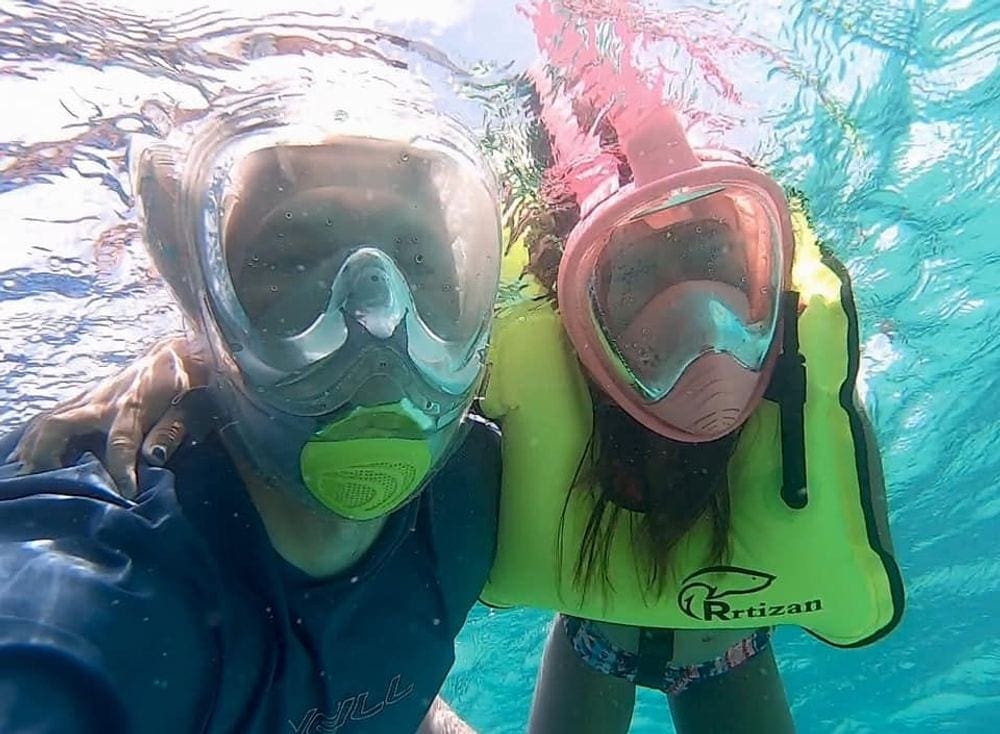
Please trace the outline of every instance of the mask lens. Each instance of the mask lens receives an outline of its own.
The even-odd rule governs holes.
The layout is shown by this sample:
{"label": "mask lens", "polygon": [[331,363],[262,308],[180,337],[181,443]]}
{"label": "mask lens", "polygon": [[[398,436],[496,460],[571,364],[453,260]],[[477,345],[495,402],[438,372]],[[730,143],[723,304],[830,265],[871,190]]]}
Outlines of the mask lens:
{"label": "mask lens", "polygon": [[345,138],[330,144],[303,146],[282,145],[239,152],[219,159],[209,180],[204,232],[203,261],[209,308],[242,379],[260,398],[296,415],[321,415],[358,399],[369,405],[370,383],[375,376],[394,386],[395,396],[380,388],[380,400],[408,398],[438,414],[438,404],[464,401],[483,369],[479,353],[484,344],[498,283],[501,247],[498,214],[485,171],[446,146],[407,144],[364,138]]}
{"label": "mask lens", "polygon": [[[336,146],[308,148],[267,149],[250,154],[241,168],[244,178],[226,213],[223,241],[226,262],[238,301],[252,324],[271,337],[288,337],[302,333],[331,308],[331,292],[346,260],[361,247],[375,247],[386,255],[403,276],[411,303],[424,324],[439,338],[450,343],[472,339],[479,333],[492,302],[499,252],[495,210],[484,187],[443,157],[372,154],[366,160],[345,150],[338,161]],[[323,175],[312,158],[327,158],[330,170]],[[376,282],[359,300],[367,303],[380,288]],[[289,168],[302,169],[307,175],[289,176]]]}
{"label": "mask lens", "polygon": [[706,192],[690,191],[641,207],[615,227],[598,261],[590,285],[591,313],[610,359],[624,380],[638,387],[647,400],[658,401],[677,383],[686,368],[703,353],[727,353],[749,369],[758,370],[764,364],[774,333],[782,267],[778,230],[759,197],[747,189],[717,188]]}

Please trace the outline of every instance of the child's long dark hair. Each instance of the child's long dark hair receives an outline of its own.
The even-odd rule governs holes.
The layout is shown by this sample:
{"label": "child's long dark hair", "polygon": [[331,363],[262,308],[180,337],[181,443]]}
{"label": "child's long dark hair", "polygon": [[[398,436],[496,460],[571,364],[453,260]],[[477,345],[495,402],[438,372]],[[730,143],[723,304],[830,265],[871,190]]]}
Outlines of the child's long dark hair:
{"label": "child's long dark hair", "polygon": [[727,470],[739,434],[734,433],[710,443],[686,444],[665,438],[645,428],[617,406],[595,395],[593,446],[575,478],[571,491],[593,492],[594,504],[586,524],[574,571],[574,583],[585,592],[597,584],[609,589],[611,585],[608,573],[613,536],[617,529],[627,527],[618,522],[623,510],[638,511],[629,527],[637,560],[645,563],[644,573],[646,590],[657,595],[668,580],[667,571],[672,553],[681,539],[705,515],[711,529],[710,562],[720,562],[727,554],[730,516]]}

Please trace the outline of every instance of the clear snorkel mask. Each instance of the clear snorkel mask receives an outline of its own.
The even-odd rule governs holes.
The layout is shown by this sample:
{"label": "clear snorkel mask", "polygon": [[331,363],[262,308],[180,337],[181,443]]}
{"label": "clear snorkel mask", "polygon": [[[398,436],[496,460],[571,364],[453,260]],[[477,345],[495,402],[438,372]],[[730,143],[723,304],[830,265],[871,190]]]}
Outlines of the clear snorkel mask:
{"label": "clear snorkel mask", "polygon": [[[499,275],[501,244],[497,196],[489,169],[457,125],[434,116],[431,135],[426,120],[397,125],[394,135],[364,133],[358,126],[294,124],[280,112],[265,119],[228,119],[211,134],[202,136],[183,159],[174,152],[173,178],[149,173],[164,161],[163,145],[139,155],[138,182],[151,249],[159,265],[176,240],[186,273],[165,274],[176,291],[181,278],[180,300],[199,320],[218,367],[217,393],[229,420],[224,430],[252,467],[274,483],[302,483],[316,500],[342,516],[363,521],[391,512],[413,495],[447,456],[479,386]],[[175,181],[173,232],[152,211],[167,179]]]}

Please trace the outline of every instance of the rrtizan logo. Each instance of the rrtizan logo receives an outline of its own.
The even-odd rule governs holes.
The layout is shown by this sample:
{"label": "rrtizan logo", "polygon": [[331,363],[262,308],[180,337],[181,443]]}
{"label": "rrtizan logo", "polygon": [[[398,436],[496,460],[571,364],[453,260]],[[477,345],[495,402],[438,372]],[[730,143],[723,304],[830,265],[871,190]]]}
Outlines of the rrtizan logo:
{"label": "rrtizan logo", "polygon": [[820,598],[789,604],[767,604],[763,602],[751,602],[743,597],[765,590],[776,580],[777,576],[765,572],[732,566],[713,566],[701,569],[685,578],[678,594],[678,606],[687,616],[700,621],[730,621],[744,619],[758,619],[779,617],[789,615],[822,611],[822,602]]}

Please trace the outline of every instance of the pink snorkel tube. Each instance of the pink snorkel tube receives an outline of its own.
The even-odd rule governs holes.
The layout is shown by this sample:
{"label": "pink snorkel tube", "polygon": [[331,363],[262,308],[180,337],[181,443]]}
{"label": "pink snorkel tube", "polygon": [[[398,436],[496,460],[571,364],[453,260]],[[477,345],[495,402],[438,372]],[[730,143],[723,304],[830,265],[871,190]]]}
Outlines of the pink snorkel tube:
{"label": "pink snorkel tube", "polygon": [[[618,70],[545,3],[538,3],[533,18],[540,46],[553,67],[570,70],[576,86],[554,92],[545,73],[536,74],[544,122],[551,134],[556,162],[580,207],[580,219],[566,241],[558,273],[557,293],[562,322],[591,379],[634,419],[662,436],[684,442],[714,441],[739,427],[755,409],[769,383],[781,346],[781,296],[789,281],[793,251],[791,224],[784,192],[773,180],[744,164],[701,159],[691,148],[676,114],[663,102],[662,83],[650,86],[632,62],[629,50],[637,35],[617,22],[625,47]],[[651,291],[632,292],[626,284],[672,258],[662,248],[676,248],[678,260],[685,251],[675,234],[683,230],[697,249],[702,231],[698,224],[727,234],[726,267],[741,274],[726,281],[709,266],[703,275],[665,279]],[[605,113],[617,135],[621,155],[600,146],[596,136],[581,131],[567,93]],[[647,260],[650,241],[656,242],[656,267],[636,258],[641,240]],[[633,180],[620,187],[618,171],[622,156],[632,171]],[[596,22],[589,20],[587,36],[595,38]]]}

